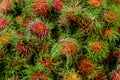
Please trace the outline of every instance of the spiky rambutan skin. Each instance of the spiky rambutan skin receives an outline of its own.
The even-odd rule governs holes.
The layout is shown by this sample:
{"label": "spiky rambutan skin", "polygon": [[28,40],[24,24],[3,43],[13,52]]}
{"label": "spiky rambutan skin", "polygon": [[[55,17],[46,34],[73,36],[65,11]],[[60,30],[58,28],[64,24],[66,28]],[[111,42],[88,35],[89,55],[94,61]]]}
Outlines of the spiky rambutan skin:
{"label": "spiky rambutan skin", "polygon": [[91,80],[107,80],[107,77],[104,72],[101,72],[96,75],[98,76],[96,76]]}
{"label": "spiky rambutan skin", "polygon": [[20,15],[16,17],[15,20],[17,24],[22,24],[23,22],[23,17]]}
{"label": "spiky rambutan skin", "polygon": [[39,63],[45,66],[47,68],[51,69],[52,71],[54,62],[53,59],[50,57],[43,57],[42,60],[41,58],[39,62],[41,62]]}
{"label": "spiky rambutan skin", "polygon": [[33,23],[30,27],[30,30],[32,34],[36,36],[42,40],[43,39],[47,39],[45,38],[49,37],[49,30],[45,24],[41,22],[37,22]]}
{"label": "spiky rambutan skin", "polygon": [[70,73],[64,76],[63,79],[64,80],[81,80],[83,79],[79,76],[80,75],[75,72],[70,72]]}
{"label": "spiky rambutan skin", "polygon": [[40,73],[35,73],[31,75],[31,79],[34,80],[48,80],[48,78],[44,72],[38,72]]}
{"label": "spiky rambutan skin", "polygon": [[99,41],[93,41],[90,45],[90,47],[91,51],[95,52],[99,52],[103,49],[104,45]]}
{"label": "spiky rambutan skin", "polygon": [[110,80],[120,80],[120,69],[116,70],[115,70],[112,75],[111,74]]}
{"label": "spiky rambutan skin", "polygon": [[105,22],[109,22],[109,23],[113,22],[117,20],[117,16],[115,12],[112,10],[104,10],[104,15],[103,13],[102,17]]}
{"label": "spiky rambutan skin", "polygon": [[105,29],[103,33],[103,38],[106,39],[113,35],[114,33],[114,31],[110,29]]}
{"label": "spiky rambutan skin", "polygon": [[28,58],[28,59],[31,58],[31,57],[33,54],[34,49],[32,44],[28,42],[21,40],[20,40],[17,45],[17,50],[21,57],[22,56]]}
{"label": "spiky rambutan skin", "polygon": [[88,2],[89,6],[94,7],[100,7],[102,3],[102,0],[88,0]]}
{"label": "spiky rambutan skin", "polygon": [[49,51],[51,49],[51,45],[49,44],[44,44],[40,46],[40,50],[43,51]]}
{"label": "spiky rambutan skin", "polygon": [[87,75],[91,74],[94,70],[94,63],[90,60],[87,58],[83,59],[82,59],[78,61],[78,67],[82,74]]}
{"label": "spiky rambutan skin", "polygon": [[47,3],[46,4],[46,0],[34,0],[32,4],[32,8],[35,15],[38,16],[47,16],[49,12],[49,7]]}
{"label": "spiky rambutan skin", "polygon": [[59,52],[64,55],[68,56],[76,54],[78,51],[78,47],[77,43],[76,43],[71,39],[67,39],[62,41],[61,39],[59,42],[60,45]]}
{"label": "spiky rambutan skin", "polygon": [[10,43],[10,37],[7,35],[4,34],[0,36],[0,42],[6,45]]}
{"label": "spiky rambutan skin", "polygon": [[76,12],[80,10],[80,8],[78,7],[73,7],[69,9],[67,13],[67,19],[71,22],[77,22],[78,18],[77,15],[75,15]]}
{"label": "spiky rambutan skin", "polygon": [[53,0],[53,7],[55,11],[59,11],[63,8],[64,4],[64,1],[62,0]]}
{"label": "spiky rambutan skin", "polygon": [[12,2],[9,0],[3,0],[0,4],[0,12],[4,13],[4,14],[8,13],[12,5]]}
{"label": "spiky rambutan skin", "polygon": [[5,18],[1,18],[0,21],[0,31],[7,27],[8,25],[9,27],[9,23],[7,19]]}
{"label": "spiky rambutan skin", "polygon": [[29,18],[25,18],[23,21],[23,27],[27,27],[27,25],[33,20]]}

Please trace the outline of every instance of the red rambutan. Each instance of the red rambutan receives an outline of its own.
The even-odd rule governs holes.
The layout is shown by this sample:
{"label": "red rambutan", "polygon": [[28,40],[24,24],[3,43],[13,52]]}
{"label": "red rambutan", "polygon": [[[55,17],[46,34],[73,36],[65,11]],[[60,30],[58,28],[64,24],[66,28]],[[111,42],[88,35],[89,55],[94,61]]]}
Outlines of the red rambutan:
{"label": "red rambutan", "polygon": [[104,72],[101,72],[97,74],[98,75],[91,80],[107,80],[107,77]]}
{"label": "red rambutan", "polygon": [[34,80],[48,80],[48,78],[45,73],[41,72],[37,73],[35,73],[31,75],[31,79]]}
{"label": "red rambutan", "polygon": [[8,21],[6,18],[1,18],[0,21],[0,31],[4,29],[5,27],[9,26],[9,22]]}
{"label": "red rambutan", "polygon": [[53,6],[54,10],[59,11],[63,8],[64,4],[63,0],[53,0]]}
{"label": "red rambutan", "polygon": [[11,1],[9,0],[5,0],[1,2],[0,5],[0,12],[4,13],[5,15],[8,11],[9,13],[10,8],[12,5]]}
{"label": "red rambutan", "polygon": [[49,30],[45,24],[41,22],[35,22],[37,23],[33,23],[30,27],[30,29],[31,33],[41,39],[41,40],[46,38],[49,37]]}
{"label": "red rambutan", "polygon": [[94,69],[94,65],[92,61],[87,58],[83,59],[78,61],[78,67],[81,72],[85,75],[91,74],[92,73]]}
{"label": "red rambutan", "polygon": [[[65,39],[67,40],[63,40],[63,42],[59,44],[61,45],[59,50],[61,54],[66,55],[72,55],[78,52],[78,45],[70,39]],[[59,42],[60,42],[60,41],[59,40]]]}
{"label": "red rambutan", "polygon": [[97,52],[101,51],[102,50],[104,45],[99,41],[95,41],[91,43],[90,48],[92,51]]}
{"label": "red rambutan", "polygon": [[28,42],[21,40],[20,40],[17,45],[17,49],[20,55],[26,57],[26,58],[30,58],[32,55],[34,50],[32,45]]}
{"label": "red rambutan", "polygon": [[105,29],[103,33],[103,38],[106,38],[104,39],[108,38],[113,35],[114,31],[109,29]]}
{"label": "red rambutan", "polygon": [[88,2],[89,6],[94,7],[100,7],[102,3],[102,0],[88,0]]}
{"label": "red rambutan", "polygon": [[116,70],[115,70],[112,75],[111,74],[110,80],[120,80],[120,69]]}
{"label": "red rambutan", "polygon": [[49,7],[47,3],[46,4],[46,0],[34,0],[32,4],[32,8],[35,15],[38,16],[47,16],[49,12]]}
{"label": "red rambutan", "polygon": [[26,26],[30,23],[31,19],[29,18],[25,18],[23,22],[23,27],[28,27]]}
{"label": "red rambutan", "polygon": [[42,64],[47,68],[51,69],[52,71],[53,67],[53,59],[50,57],[42,57],[44,58],[40,59],[40,63]]}

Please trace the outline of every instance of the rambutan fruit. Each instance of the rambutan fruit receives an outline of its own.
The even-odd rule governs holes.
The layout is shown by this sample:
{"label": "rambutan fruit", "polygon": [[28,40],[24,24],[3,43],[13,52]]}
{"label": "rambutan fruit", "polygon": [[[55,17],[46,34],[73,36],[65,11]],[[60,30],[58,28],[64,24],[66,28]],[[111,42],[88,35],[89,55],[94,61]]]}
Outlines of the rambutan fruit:
{"label": "rambutan fruit", "polygon": [[38,16],[47,16],[49,12],[49,7],[47,3],[46,4],[46,0],[34,0],[32,4],[32,8],[35,15]]}
{"label": "rambutan fruit", "polygon": [[17,50],[21,57],[22,56],[27,58],[31,58],[31,57],[33,54],[34,50],[33,45],[29,42],[23,41],[25,40],[20,40],[17,45]]}
{"label": "rambutan fruit", "polygon": [[53,67],[53,64],[54,62],[52,58],[50,57],[42,57],[44,58],[40,59],[40,64],[44,65],[45,67],[51,69],[52,71]]}
{"label": "rambutan fruit", "polygon": [[103,38],[106,38],[104,39],[108,38],[114,34],[114,31],[110,29],[105,29],[103,33]]}
{"label": "rambutan fruit", "polygon": [[48,36],[49,38],[49,30],[45,24],[41,22],[35,22],[37,23],[34,23],[30,26],[30,30],[32,34],[36,36],[42,40],[47,38]]}
{"label": "rambutan fruit", "polygon": [[0,21],[0,31],[7,27],[8,25],[9,27],[9,23],[7,19],[5,18],[1,18]]}
{"label": "rambutan fruit", "polygon": [[22,24],[23,22],[23,17],[20,15],[16,17],[15,20],[17,24]]}
{"label": "rambutan fruit", "polygon": [[87,58],[83,59],[82,59],[78,61],[78,67],[82,74],[86,75],[91,74],[94,70],[94,63],[90,60]]}
{"label": "rambutan fruit", "polygon": [[105,10],[103,15],[102,16],[103,20],[106,22],[113,22],[117,20],[117,16],[115,12],[112,10]]}
{"label": "rambutan fruit", "polygon": [[27,27],[27,25],[33,20],[29,18],[25,18],[23,21],[23,27]]}
{"label": "rambutan fruit", "polygon": [[116,70],[112,73],[112,74],[110,78],[110,80],[120,80],[120,69]]}
{"label": "rambutan fruit", "polygon": [[104,72],[100,72],[96,75],[98,76],[96,76],[91,80],[107,80],[107,77]]}
{"label": "rambutan fruit", "polygon": [[99,52],[103,49],[104,45],[99,41],[93,41],[90,46],[91,51],[95,52]]}
{"label": "rambutan fruit", "polygon": [[62,41],[62,40],[59,41],[60,45],[59,52],[64,55],[68,56],[69,55],[73,55],[77,53],[78,51],[78,44],[76,43],[71,39],[66,39]]}
{"label": "rambutan fruit", "polygon": [[82,79],[78,73],[74,72],[70,72],[64,76],[63,79],[64,80],[82,80]]}
{"label": "rambutan fruit", "polygon": [[4,13],[4,14],[8,13],[12,5],[12,2],[9,0],[3,0],[0,4],[0,12]]}
{"label": "rambutan fruit", "polygon": [[73,7],[69,9],[67,13],[67,19],[71,22],[77,22],[78,18],[78,17],[75,13],[80,10],[80,7]]}
{"label": "rambutan fruit", "polygon": [[51,45],[49,44],[44,44],[40,46],[40,50],[45,51],[49,51],[51,49]]}
{"label": "rambutan fruit", "polygon": [[88,0],[88,2],[89,6],[94,7],[100,7],[102,3],[102,0]]}
{"label": "rambutan fruit", "polygon": [[48,80],[48,78],[44,72],[38,72],[33,74],[32,73],[31,78],[33,80]]}
{"label": "rambutan fruit", "polygon": [[0,36],[0,42],[4,44],[5,44],[5,45],[10,43],[10,39],[9,35],[4,34]]}
{"label": "rambutan fruit", "polygon": [[53,7],[55,11],[59,11],[63,8],[64,4],[64,1],[62,0],[53,0]]}

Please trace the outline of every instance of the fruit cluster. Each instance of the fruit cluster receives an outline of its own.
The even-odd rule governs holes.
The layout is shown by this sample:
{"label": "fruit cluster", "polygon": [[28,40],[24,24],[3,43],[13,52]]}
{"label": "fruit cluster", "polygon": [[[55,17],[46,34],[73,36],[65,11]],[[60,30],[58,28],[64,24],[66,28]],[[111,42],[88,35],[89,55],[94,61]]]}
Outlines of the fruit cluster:
{"label": "fruit cluster", "polygon": [[0,80],[120,80],[120,22],[120,0],[0,0]]}

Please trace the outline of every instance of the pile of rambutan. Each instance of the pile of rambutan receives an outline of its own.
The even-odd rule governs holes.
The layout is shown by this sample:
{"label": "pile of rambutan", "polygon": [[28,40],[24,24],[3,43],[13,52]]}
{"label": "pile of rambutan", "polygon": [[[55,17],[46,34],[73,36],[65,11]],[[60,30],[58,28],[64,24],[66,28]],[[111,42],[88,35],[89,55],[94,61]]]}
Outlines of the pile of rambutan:
{"label": "pile of rambutan", "polygon": [[120,0],[0,0],[0,80],[120,80]]}

